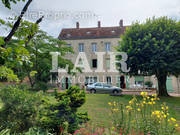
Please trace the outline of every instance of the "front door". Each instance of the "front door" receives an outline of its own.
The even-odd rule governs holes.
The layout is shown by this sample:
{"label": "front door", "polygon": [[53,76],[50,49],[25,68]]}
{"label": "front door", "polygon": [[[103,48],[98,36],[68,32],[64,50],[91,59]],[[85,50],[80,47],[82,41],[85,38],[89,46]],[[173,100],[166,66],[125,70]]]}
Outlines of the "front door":
{"label": "front door", "polygon": [[167,87],[167,91],[170,92],[174,92],[174,91],[172,83],[172,78],[171,77],[167,77],[166,85]]}
{"label": "front door", "polygon": [[69,80],[67,76],[65,79],[65,88],[68,89],[69,87]]}

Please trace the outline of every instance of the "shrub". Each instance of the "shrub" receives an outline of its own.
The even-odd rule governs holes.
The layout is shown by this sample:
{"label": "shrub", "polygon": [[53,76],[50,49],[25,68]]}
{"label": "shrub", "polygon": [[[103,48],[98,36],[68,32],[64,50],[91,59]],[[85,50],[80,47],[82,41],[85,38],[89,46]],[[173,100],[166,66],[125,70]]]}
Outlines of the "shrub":
{"label": "shrub", "polygon": [[77,113],[77,108],[82,106],[85,102],[85,92],[79,89],[81,88],[74,86],[72,87],[69,88],[69,89],[62,93],[58,93],[58,94],[56,97],[56,101],[53,103],[46,99],[44,99],[44,108],[42,109],[41,110],[39,121],[39,126],[45,129],[47,129],[52,133],[58,133],[56,134],[64,133],[64,134],[68,132],[71,133],[72,133],[78,128],[79,124],[81,124],[89,120],[87,113]]}
{"label": "shrub", "polygon": [[12,133],[14,134],[10,133],[10,130],[9,129],[5,129],[1,131],[0,130],[0,135],[54,135],[52,134],[47,131],[40,128],[32,127],[34,128],[30,128],[29,131],[28,131],[24,133]]}
{"label": "shrub", "polygon": [[35,125],[36,125],[38,112],[39,106],[41,103],[41,93],[35,94],[26,90],[20,89],[18,87],[14,86],[7,86],[9,87],[5,87],[0,90],[0,97],[3,103],[3,105],[0,111],[0,121],[2,129],[9,129],[11,133],[20,133],[26,131],[28,131],[29,128]]}
{"label": "shrub", "polygon": [[38,81],[39,82],[35,83],[35,85],[33,89],[37,90],[41,90],[45,91],[48,90],[48,84],[47,83]]}
{"label": "shrub", "polygon": [[146,86],[151,87],[152,87],[153,83],[150,81],[146,81],[145,84]]}

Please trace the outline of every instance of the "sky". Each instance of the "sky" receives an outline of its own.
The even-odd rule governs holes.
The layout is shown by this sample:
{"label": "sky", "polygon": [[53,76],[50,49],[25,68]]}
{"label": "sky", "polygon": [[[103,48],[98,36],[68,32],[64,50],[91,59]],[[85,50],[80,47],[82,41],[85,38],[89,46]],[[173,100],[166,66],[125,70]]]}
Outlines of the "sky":
{"label": "sky", "polygon": [[[174,19],[180,20],[180,0],[33,0],[32,4],[31,4],[25,17],[25,19],[34,22],[43,15],[45,15],[44,20],[40,23],[40,28],[47,32],[50,36],[51,35],[57,38],[63,27],[64,28],[75,28],[76,22],[80,22],[80,27],[97,27],[97,22],[101,20],[101,26],[103,27],[118,26],[120,19],[123,19],[124,25],[131,25],[133,22],[138,21],[142,23],[148,18],[153,16],[158,17],[163,16],[167,16]],[[16,4],[12,4],[12,9],[10,10],[4,7],[0,0],[0,18],[4,19],[10,17],[16,16],[20,14],[20,12],[25,4],[24,2],[20,2]],[[0,30],[0,35],[8,33],[8,30]]]}

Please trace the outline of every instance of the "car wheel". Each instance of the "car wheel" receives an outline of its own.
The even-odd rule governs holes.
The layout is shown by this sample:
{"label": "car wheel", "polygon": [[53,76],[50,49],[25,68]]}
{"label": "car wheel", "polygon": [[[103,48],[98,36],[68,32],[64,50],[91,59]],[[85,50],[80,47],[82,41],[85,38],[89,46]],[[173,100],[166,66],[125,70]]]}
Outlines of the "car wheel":
{"label": "car wheel", "polygon": [[96,91],[97,90],[93,89],[90,91],[92,94],[96,93]]}
{"label": "car wheel", "polygon": [[118,92],[119,91],[115,90],[114,89],[113,94],[118,94]]}

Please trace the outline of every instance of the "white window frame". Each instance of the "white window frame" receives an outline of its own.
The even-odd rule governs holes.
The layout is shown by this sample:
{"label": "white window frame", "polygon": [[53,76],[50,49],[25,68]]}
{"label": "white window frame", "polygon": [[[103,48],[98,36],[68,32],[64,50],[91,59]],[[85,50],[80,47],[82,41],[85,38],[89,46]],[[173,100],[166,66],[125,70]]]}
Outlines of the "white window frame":
{"label": "white window frame", "polygon": [[84,52],[85,49],[84,44],[85,43],[79,43],[79,44],[78,48],[79,52]]}
{"label": "white window frame", "polygon": [[111,50],[111,43],[110,42],[106,42],[105,45],[105,50],[106,52],[110,52]]}

